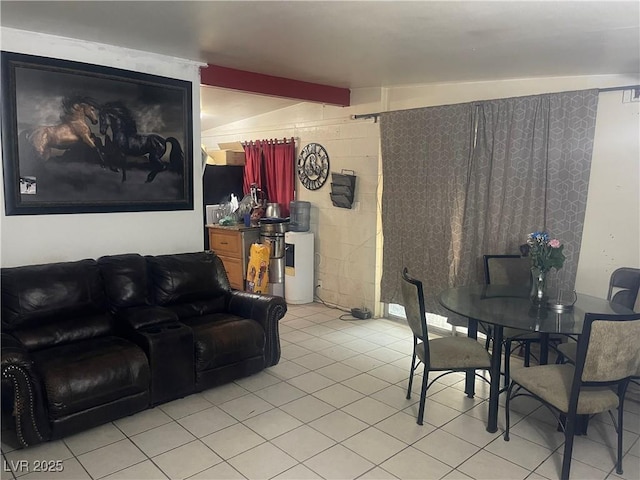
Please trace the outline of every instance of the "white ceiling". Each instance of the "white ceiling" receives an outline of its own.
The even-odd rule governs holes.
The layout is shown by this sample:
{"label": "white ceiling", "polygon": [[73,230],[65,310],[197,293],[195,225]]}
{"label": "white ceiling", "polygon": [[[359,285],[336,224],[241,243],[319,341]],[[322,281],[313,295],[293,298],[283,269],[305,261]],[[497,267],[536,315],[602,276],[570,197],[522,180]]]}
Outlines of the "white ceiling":
{"label": "white ceiling", "polygon": [[[611,74],[640,74],[640,2],[590,1],[515,1],[503,2],[467,1],[363,1],[357,2],[319,1],[173,1],[169,2],[129,1],[4,1],[0,3],[0,22],[2,26],[47,33],[158,53],[249,71],[346,88],[369,87],[530,77]],[[246,95],[208,87],[202,94],[203,112],[222,112],[203,121],[210,127],[294,103],[288,100],[254,96],[248,103]]]}

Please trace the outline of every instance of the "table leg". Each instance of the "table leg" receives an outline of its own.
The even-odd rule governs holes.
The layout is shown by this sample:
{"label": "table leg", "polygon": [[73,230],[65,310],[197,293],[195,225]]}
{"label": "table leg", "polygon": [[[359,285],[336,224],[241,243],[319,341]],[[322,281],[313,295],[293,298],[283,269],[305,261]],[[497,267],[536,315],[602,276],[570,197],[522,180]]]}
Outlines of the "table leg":
{"label": "table leg", "polygon": [[[465,392],[469,398],[473,398],[475,393],[475,370],[471,370],[466,372],[465,383]],[[477,320],[469,318],[467,330],[468,330],[468,337],[477,340],[477,335],[478,325]]]}
{"label": "table leg", "polygon": [[491,364],[490,394],[489,401],[488,420],[486,430],[491,433],[497,432],[498,401],[500,392],[500,370],[502,358],[503,326],[495,325],[493,331],[493,346]]}
{"label": "table leg", "polygon": [[539,364],[544,365],[548,364],[549,346],[549,333],[540,333],[540,355]]}

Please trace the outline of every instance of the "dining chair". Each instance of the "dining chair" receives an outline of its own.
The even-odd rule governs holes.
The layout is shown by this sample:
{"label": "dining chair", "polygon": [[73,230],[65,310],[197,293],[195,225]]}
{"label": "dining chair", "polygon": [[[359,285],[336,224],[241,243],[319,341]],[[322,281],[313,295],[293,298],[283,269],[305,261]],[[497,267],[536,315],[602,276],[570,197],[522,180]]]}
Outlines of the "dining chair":
{"label": "dining chair", "polygon": [[[424,366],[417,422],[418,426],[423,424],[427,390],[435,381],[444,376],[456,372],[474,372],[476,376],[489,383],[487,379],[475,372],[475,370],[483,370],[490,371],[491,363],[490,356],[480,343],[473,339],[466,337],[451,336],[433,339],[429,339],[426,318],[426,312],[422,282],[410,276],[406,267],[402,270],[402,279],[401,288],[406,317],[413,334],[413,352],[406,398],[410,400],[414,374],[421,362]],[[443,372],[429,382],[429,374],[431,372]]]}
{"label": "dining chair", "polygon": [[[564,433],[565,441],[561,480],[568,480],[570,469],[574,437],[580,427],[580,417],[609,411],[617,433],[617,444],[616,473],[622,475],[622,459],[624,398],[630,379],[640,368],[640,347],[636,341],[640,336],[640,314],[624,315],[609,315],[586,313],[584,319],[583,330],[578,340],[575,364],[554,364],[515,369],[512,373],[505,405],[505,427],[504,440],[509,442],[510,416],[510,401],[519,396],[533,397],[548,407],[558,419]],[[618,408],[617,420],[610,411]]]}
{"label": "dining chair", "polygon": [[[531,284],[531,266],[529,258],[518,255],[484,255],[483,260],[485,280],[485,284],[524,286],[528,288]],[[532,355],[530,346],[534,343],[540,343],[540,334],[507,327],[503,331],[503,342],[505,355],[504,376],[504,388],[508,388],[510,373],[510,360],[512,352],[521,347],[524,351],[524,366],[529,367]],[[489,348],[492,337],[492,330],[490,325],[483,325],[483,329],[487,337],[485,347]],[[562,337],[550,336],[549,341],[556,343],[562,342]],[[512,347],[515,342],[516,346]]]}
{"label": "dining chair", "polygon": [[[614,303],[620,304],[632,310],[634,310],[640,288],[640,268],[621,267],[615,270],[610,277],[607,299]],[[557,349],[559,354],[556,363],[575,363],[577,352],[577,342],[568,342],[558,345]],[[640,383],[640,368],[632,378],[633,383]]]}

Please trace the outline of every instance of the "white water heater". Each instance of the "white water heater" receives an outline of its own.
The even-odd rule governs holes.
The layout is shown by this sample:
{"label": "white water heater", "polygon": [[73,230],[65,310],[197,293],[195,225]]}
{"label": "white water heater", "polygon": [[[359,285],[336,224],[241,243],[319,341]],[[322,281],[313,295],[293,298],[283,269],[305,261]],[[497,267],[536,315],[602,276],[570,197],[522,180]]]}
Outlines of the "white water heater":
{"label": "white water heater", "polygon": [[285,233],[285,298],[288,304],[301,304],[312,303],[314,299],[314,234],[311,232],[294,232],[290,231]]}

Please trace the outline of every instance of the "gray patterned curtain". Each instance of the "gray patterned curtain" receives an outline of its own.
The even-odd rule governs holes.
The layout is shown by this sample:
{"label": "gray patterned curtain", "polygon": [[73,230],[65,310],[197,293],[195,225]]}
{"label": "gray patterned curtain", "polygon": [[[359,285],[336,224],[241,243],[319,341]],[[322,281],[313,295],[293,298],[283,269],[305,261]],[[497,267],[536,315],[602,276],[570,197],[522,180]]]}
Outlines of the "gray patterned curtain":
{"label": "gray patterned curtain", "polygon": [[[563,288],[572,289],[575,281],[586,203],[598,94],[597,90],[592,90],[505,99],[475,103],[386,113],[381,115],[381,129],[383,172],[383,199],[382,212],[384,240],[382,290],[382,301],[399,304],[399,273],[405,265],[414,276],[424,281],[429,310],[443,314],[437,300],[437,293],[451,286],[482,282],[482,254],[516,253],[529,232],[545,229],[564,244],[567,259],[558,276]],[[555,288],[556,277],[551,276],[551,288]],[[412,208],[405,208],[412,201]]]}

